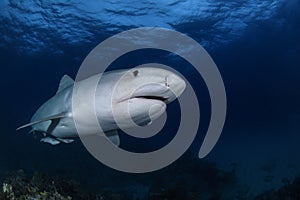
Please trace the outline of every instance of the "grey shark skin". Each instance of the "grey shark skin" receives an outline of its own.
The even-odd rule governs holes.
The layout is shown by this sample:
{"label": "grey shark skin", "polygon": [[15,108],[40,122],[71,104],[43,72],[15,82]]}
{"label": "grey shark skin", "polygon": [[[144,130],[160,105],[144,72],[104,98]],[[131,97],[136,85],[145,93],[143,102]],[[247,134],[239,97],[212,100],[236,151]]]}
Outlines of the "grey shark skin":
{"label": "grey shark skin", "polygon": [[[75,83],[74,89],[74,82],[69,76],[64,75],[60,83],[57,93],[40,107],[35,113],[31,119],[30,123],[20,127],[16,130],[31,126],[32,128],[31,132],[41,132],[45,135],[40,141],[55,145],[61,142],[65,143],[69,143],[73,142],[73,138],[78,137],[77,128],[80,125],[80,130],[84,130],[84,134],[99,134],[99,127],[90,122],[90,118],[95,114],[104,134],[116,145],[120,144],[119,137],[117,131],[119,127],[126,128],[130,128],[136,124],[141,125],[146,125],[163,114],[166,108],[166,104],[171,102],[181,95],[186,86],[185,82],[181,77],[170,71],[160,68],[144,67],[125,70],[117,70],[95,75]],[[73,92],[76,92],[77,100],[76,107],[76,127],[74,122],[74,114],[72,110],[72,104]],[[93,91],[93,85],[96,81],[97,85],[97,89]],[[95,97],[93,102],[90,97]],[[101,75],[100,81],[98,81]]]}

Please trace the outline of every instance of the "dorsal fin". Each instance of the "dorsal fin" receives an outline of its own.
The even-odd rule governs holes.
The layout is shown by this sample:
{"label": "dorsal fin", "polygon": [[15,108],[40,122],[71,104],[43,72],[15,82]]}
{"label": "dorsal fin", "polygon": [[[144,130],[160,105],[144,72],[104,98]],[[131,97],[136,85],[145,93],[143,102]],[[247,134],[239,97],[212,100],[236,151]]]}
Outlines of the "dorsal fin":
{"label": "dorsal fin", "polygon": [[68,75],[64,75],[61,79],[59,85],[59,87],[56,94],[60,92],[71,85],[75,84],[74,83],[74,80],[70,77]]}

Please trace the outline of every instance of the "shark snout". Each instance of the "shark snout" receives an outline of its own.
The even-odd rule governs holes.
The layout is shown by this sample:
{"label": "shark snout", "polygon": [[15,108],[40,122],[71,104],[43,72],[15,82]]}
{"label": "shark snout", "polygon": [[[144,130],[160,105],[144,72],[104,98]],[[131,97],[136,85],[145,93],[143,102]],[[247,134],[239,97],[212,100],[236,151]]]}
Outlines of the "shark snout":
{"label": "shark snout", "polygon": [[182,94],[186,87],[186,83],[185,82],[182,78],[177,75],[172,73],[172,74],[167,75],[165,79],[166,80],[165,84],[169,89],[169,93],[172,93],[172,95],[169,95],[170,97],[168,101],[172,101],[178,97]]}

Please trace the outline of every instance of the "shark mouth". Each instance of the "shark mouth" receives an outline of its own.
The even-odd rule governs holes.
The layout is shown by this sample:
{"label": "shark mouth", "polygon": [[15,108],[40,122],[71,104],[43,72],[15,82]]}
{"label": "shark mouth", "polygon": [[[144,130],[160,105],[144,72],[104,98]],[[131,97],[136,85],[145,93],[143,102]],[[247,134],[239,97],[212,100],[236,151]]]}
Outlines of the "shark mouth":
{"label": "shark mouth", "polygon": [[144,96],[134,96],[133,98],[147,99],[152,100],[157,100],[162,101],[166,103],[168,102],[168,98],[167,98],[160,96],[152,96],[146,95]]}

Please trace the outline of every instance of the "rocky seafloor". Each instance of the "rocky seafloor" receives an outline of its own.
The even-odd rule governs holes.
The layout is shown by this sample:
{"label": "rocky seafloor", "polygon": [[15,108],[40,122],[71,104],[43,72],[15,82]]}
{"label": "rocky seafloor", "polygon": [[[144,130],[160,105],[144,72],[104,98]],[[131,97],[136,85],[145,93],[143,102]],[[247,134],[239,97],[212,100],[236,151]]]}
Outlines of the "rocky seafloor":
{"label": "rocky seafloor", "polygon": [[[1,180],[0,200],[74,200],[78,199],[91,200],[203,200],[233,199],[240,200],[254,199],[259,200],[300,200],[300,176],[293,181],[286,181],[281,188],[268,191],[255,196],[250,196],[247,191],[242,189],[239,185],[238,180],[235,174],[235,164],[231,171],[223,171],[216,167],[213,163],[198,162],[192,164],[186,165],[186,168],[182,166],[181,167],[175,166],[168,169],[168,174],[176,174],[176,176],[167,176],[164,171],[159,176],[160,178],[158,182],[162,185],[156,185],[156,187],[149,188],[134,186],[133,191],[129,191],[115,190],[107,188],[99,188],[96,190],[90,190],[71,178],[62,178],[62,176],[55,176],[39,172],[30,173],[23,170],[19,170],[6,173]],[[152,176],[149,174],[144,176],[144,178],[152,181]]]}

